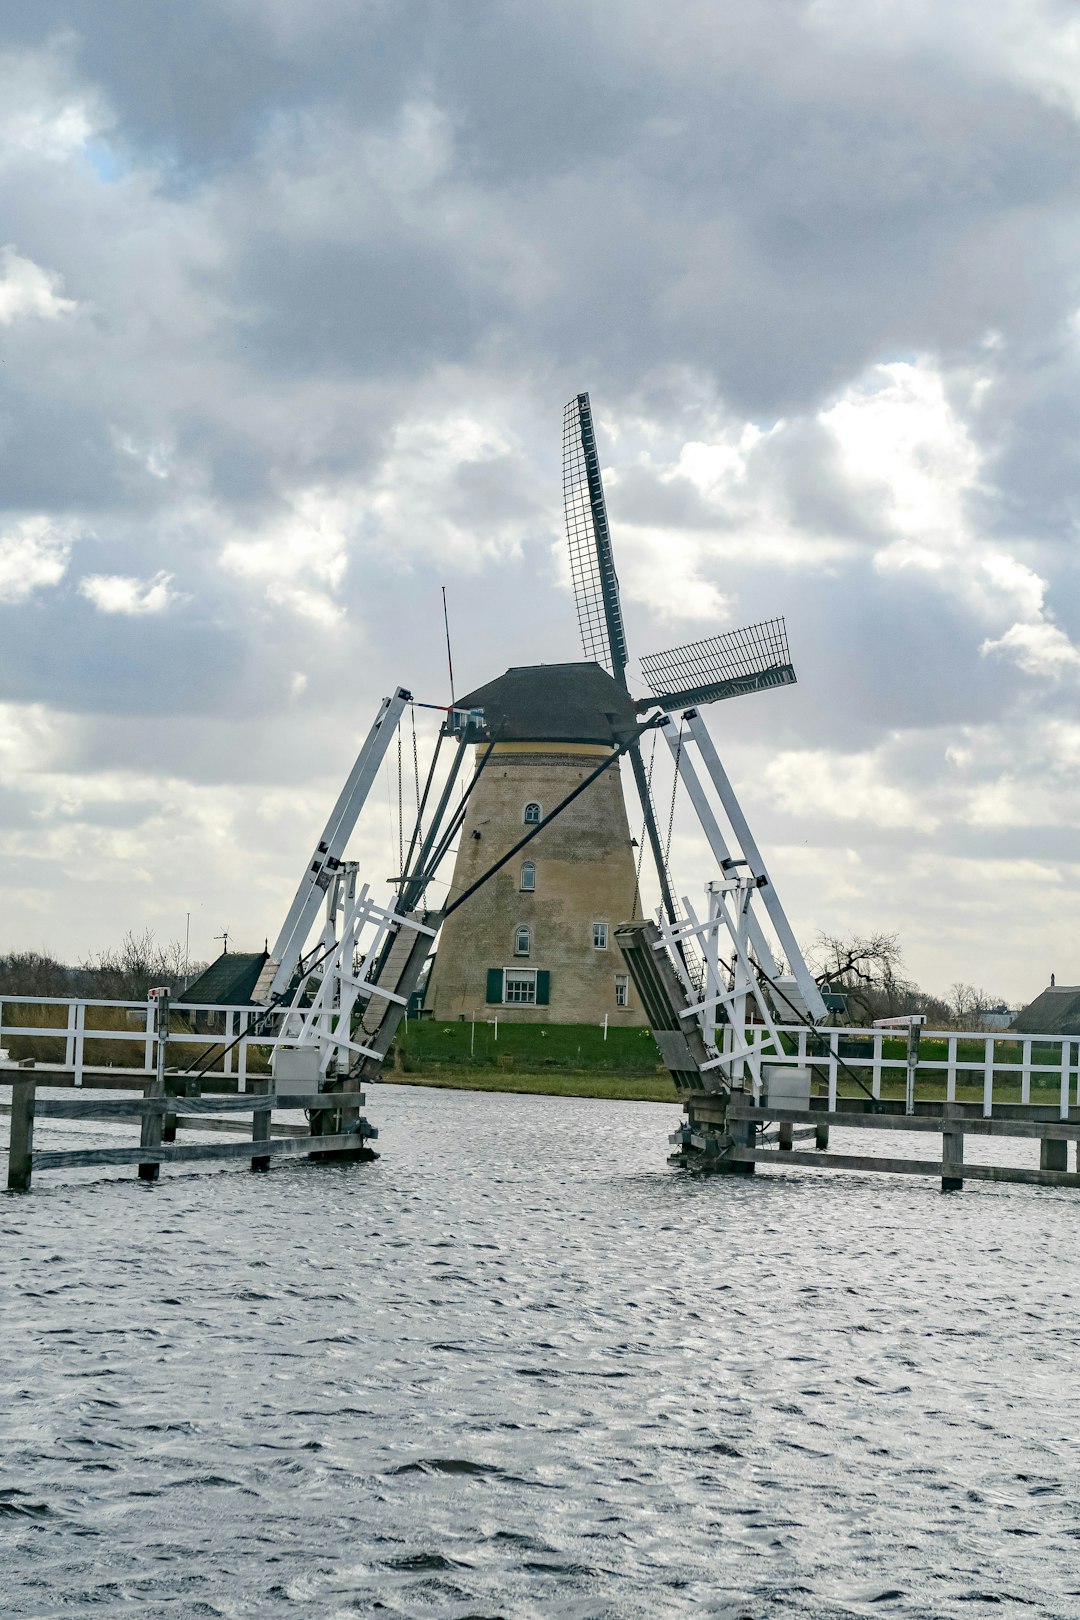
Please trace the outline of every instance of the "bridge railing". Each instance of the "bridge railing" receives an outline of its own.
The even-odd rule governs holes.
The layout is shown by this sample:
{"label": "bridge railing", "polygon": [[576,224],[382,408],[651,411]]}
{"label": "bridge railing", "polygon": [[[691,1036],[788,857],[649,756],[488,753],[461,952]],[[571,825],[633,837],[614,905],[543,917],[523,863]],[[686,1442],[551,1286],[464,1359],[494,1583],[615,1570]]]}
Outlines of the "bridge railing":
{"label": "bridge railing", "polygon": [[[992,1033],[922,1030],[915,1072],[915,1101],[981,1102],[983,1115],[990,1118],[995,1107],[1012,1103],[1057,1106],[1060,1118],[1068,1119],[1070,1106],[1080,1107],[1080,1037],[1003,1032]],[[726,1026],[720,1051],[752,1048],[745,1061],[745,1084],[759,1101],[764,1094],[763,1071],[774,1065],[812,1068],[815,1093],[827,1095],[829,1111],[835,1111],[838,1096],[903,1097],[909,1068],[906,1037],[891,1030],[854,1027],[809,1029],[790,1025],[776,1026],[784,1051],[778,1055],[763,1025],[747,1025],[743,1031]]]}
{"label": "bridge railing", "polygon": [[[0,1083],[19,1065],[18,1044],[48,1042],[56,1047],[54,1056],[34,1055],[34,1068],[50,1073],[71,1074],[74,1086],[92,1085],[103,1076],[139,1078],[154,1072],[156,1063],[155,1002],[10,994],[0,998],[0,1050],[15,1042],[15,1049],[6,1064],[0,1059]],[[173,1001],[168,1039],[170,1065],[185,1067],[201,1054],[224,1050],[212,1072],[234,1078],[239,1092],[246,1091],[249,1072],[266,1074],[265,1051],[278,1043],[285,1010],[268,1015],[259,1007]],[[195,1015],[212,1015],[222,1028],[197,1030]],[[27,1022],[25,1008],[56,1009],[43,1015],[47,1022]],[[94,1062],[95,1048],[109,1047],[110,1063]]]}

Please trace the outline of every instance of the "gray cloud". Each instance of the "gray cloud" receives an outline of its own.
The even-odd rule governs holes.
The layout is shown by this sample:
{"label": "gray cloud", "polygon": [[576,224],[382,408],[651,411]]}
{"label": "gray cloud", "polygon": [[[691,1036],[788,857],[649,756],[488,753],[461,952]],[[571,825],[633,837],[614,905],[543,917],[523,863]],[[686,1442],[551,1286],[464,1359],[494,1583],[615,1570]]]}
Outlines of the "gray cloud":
{"label": "gray cloud", "polygon": [[[714,715],[770,840],[828,864],[884,848],[914,886],[929,860],[1004,874],[1036,846],[1064,875],[1041,916],[1067,953],[1080,751],[1071,734],[1076,675],[1054,631],[1080,631],[1075,573],[1077,109],[1068,99],[1066,12],[1043,7],[1009,41],[964,6],[930,39],[910,20],[875,37],[807,5],[588,4],[449,6],[430,0],[198,0],[163,11],[135,0],[11,0],[0,26],[1,238],[29,268],[0,288],[0,916],[12,944],[34,939],[63,885],[73,953],[103,945],[101,916],[164,927],[194,903],[234,907],[255,940],[268,931],[378,695],[399,679],[432,699],[446,695],[439,586],[449,584],[461,687],[516,662],[577,656],[574,609],[558,576],[561,402],[587,385],[598,413],[632,644],[640,652],[705,633],[713,619],[787,614],[802,685]],[[962,880],[923,898],[940,925],[919,937],[923,974],[1013,982],[1004,944],[984,975],[961,919]],[[793,859],[788,882],[804,928],[871,925],[885,892],[815,885]],[[1048,798],[1037,832],[1023,826],[1006,778],[1016,759]],[[1040,650],[1042,676],[980,648],[1017,624]],[[763,739],[803,777],[788,793],[768,774]],[[46,844],[28,865],[30,815]]]}

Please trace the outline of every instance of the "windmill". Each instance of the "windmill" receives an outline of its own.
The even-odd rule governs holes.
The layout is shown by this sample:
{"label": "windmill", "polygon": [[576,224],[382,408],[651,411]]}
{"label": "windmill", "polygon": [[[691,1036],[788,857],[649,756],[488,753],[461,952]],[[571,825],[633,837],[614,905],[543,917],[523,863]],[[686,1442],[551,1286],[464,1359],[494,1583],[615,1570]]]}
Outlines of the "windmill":
{"label": "windmill", "polygon": [[[517,667],[467,694],[458,703],[482,717],[465,732],[478,744],[477,768],[485,774],[462,821],[450,902],[475,894],[469,915],[456,915],[444,927],[425,1005],[440,1019],[469,1016],[478,1008],[505,1008],[504,1016],[533,1021],[654,1023],[642,988],[614,970],[612,957],[602,957],[621,922],[639,915],[639,863],[635,861],[617,769],[540,840],[518,871],[503,871],[479,893],[492,851],[513,847],[516,835],[585,774],[589,762],[627,752],[660,889],[662,918],[669,932],[687,920],[673,891],[639,739],[643,729],[660,729],[671,747],[677,777],[691,797],[725,875],[745,866],[755,885],[744,906],[748,950],[771,981],[790,980],[800,1013],[819,1017],[819,997],[699,713],[702,705],[795,682],[783,618],[778,618],[647,656],[640,663],[651,696],[633,697],[627,675],[630,659],[589,396],[579,393],[564,408],[562,451],[566,534],[584,663]],[[700,943],[678,931],[668,940],[678,962],[695,983],[701,982]],[[694,748],[722,804],[718,818],[691,757]],[[767,919],[793,972],[783,973],[766,940]]]}
{"label": "windmill", "polygon": [[[794,683],[795,675],[781,617],[649,655],[639,661],[650,695],[634,697],[627,678],[629,655],[588,394],[580,394],[565,407],[563,474],[571,568],[584,661],[517,667],[458,698],[440,728],[423,793],[417,773],[417,817],[389,905],[379,905],[344,850],[395,734],[401,785],[401,716],[417,703],[403,687],[385,700],[312,857],[251,999],[278,1017],[300,1060],[317,1048],[320,1075],[377,1071],[438,934],[424,1007],[441,1021],[488,1015],[535,1023],[650,1025],[676,1082],[700,1093],[741,1087],[744,1072],[759,1090],[765,1046],[732,1044],[751,1006],[777,1051],[776,1020],[817,1024],[826,1012],[701,713],[702,705]],[[674,894],[640,746],[647,730],[661,734],[718,867],[701,920],[688,897]],[[624,754],[630,761],[663,901],[655,923],[640,917],[637,870],[618,765]],[[456,861],[447,894],[435,905],[427,897],[440,865],[452,853]],[[462,776],[471,746],[473,774]]]}

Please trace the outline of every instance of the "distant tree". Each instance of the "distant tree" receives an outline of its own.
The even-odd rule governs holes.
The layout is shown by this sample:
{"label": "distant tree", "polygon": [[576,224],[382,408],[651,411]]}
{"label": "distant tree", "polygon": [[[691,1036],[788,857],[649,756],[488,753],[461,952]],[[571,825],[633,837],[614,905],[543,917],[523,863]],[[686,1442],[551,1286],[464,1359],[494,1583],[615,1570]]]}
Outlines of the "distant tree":
{"label": "distant tree", "polygon": [[31,996],[67,996],[77,993],[72,986],[72,970],[48,954],[31,950],[0,955],[0,993],[20,993]]}
{"label": "distant tree", "polygon": [[836,936],[821,932],[809,954],[811,966],[820,987],[827,986],[846,997],[851,1022],[868,1023],[877,1017],[896,1016],[907,1009],[900,1004],[909,1000],[918,990],[902,976],[902,951],[897,935],[888,933]]}
{"label": "distant tree", "polygon": [[903,952],[897,935],[889,933],[835,936],[822,932],[806,955],[820,987],[827,986],[844,996],[847,1002],[847,1016],[852,1023],[867,1025],[880,1018],[922,1014],[934,1028],[952,1023],[952,1010],[949,1002],[924,990],[904,973]]}
{"label": "distant tree", "polygon": [[959,982],[950,987],[948,1006],[953,1021],[959,1029],[976,1030],[984,1025],[987,1014],[1009,1010],[1004,1000],[970,984]]}
{"label": "distant tree", "polygon": [[[127,932],[120,946],[97,953],[83,962],[82,971],[94,987],[85,993],[105,999],[144,1000],[150,987],[167,985],[175,991],[183,987],[184,954],[182,945],[176,941],[162,945],[157,942],[152,930],[147,929],[141,934]],[[202,964],[192,964],[196,972]]]}

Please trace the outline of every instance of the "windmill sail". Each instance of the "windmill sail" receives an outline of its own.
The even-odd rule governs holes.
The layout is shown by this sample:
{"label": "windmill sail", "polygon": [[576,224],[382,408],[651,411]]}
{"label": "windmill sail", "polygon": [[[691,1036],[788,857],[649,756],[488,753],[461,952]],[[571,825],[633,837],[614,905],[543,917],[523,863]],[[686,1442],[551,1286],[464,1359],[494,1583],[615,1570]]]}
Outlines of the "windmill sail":
{"label": "windmill sail", "polygon": [[638,702],[639,711],[658,706],[669,711],[795,683],[796,675],[790,658],[785,621],[780,617],[641,658],[640,665],[645,681],[655,696]]}
{"label": "windmill sail", "polygon": [[[573,586],[585,658],[599,663],[624,690],[628,690],[626,671],[628,652],[588,392],[579,394],[568,402],[564,411],[563,452],[564,507]],[[636,741],[628,753],[642,810],[644,826],[656,869],[664,912],[674,922],[676,908],[640,745]]]}
{"label": "windmill sail", "polygon": [[573,586],[585,658],[595,661],[626,688],[627,646],[588,393],[581,393],[567,403],[564,413],[563,448],[564,507]]}

